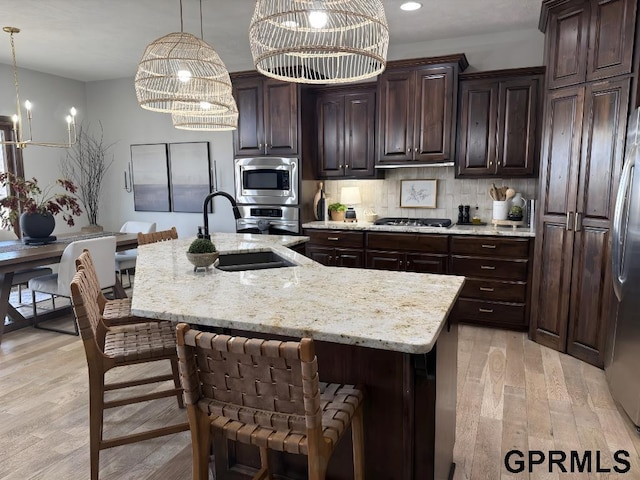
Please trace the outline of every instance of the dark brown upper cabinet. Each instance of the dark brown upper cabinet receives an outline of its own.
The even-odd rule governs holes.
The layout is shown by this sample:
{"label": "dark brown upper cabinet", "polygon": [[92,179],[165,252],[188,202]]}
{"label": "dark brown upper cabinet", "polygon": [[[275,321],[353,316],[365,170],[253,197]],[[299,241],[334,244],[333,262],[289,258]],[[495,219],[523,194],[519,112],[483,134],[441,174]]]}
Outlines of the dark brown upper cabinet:
{"label": "dark brown upper cabinet", "polygon": [[637,5],[637,0],[571,0],[544,0],[542,7],[539,26],[541,31],[546,33],[545,60],[547,67],[546,87],[552,89],[631,73],[633,65],[633,50]]}
{"label": "dark brown upper cabinet", "polygon": [[381,167],[406,166],[417,166],[448,161],[452,161],[455,147],[455,116],[457,105],[457,95],[458,73],[468,66],[465,55],[390,62],[378,81],[378,156],[376,164]]}
{"label": "dark brown upper cabinet", "polygon": [[375,157],[375,84],[365,86],[351,86],[347,88],[329,88],[318,91],[316,104],[318,137],[317,168],[319,178],[377,178],[378,175],[374,167]]}
{"label": "dark brown upper cabinet", "polygon": [[284,156],[297,155],[299,151],[299,131],[300,127],[299,104],[299,89],[297,84],[283,82],[267,78],[259,74],[255,75],[232,77],[233,93],[239,110],[238,127],[234,134],[234,152],[236,156]]}
{"label": "dark brown upper cabinet", "polygon": [[542,86],[544,67],[483,72],[461,75],[459,87],[460,106],[458,115],[457,162],[456,177],[530,177],[535,175],[537,171],[540,127]]}

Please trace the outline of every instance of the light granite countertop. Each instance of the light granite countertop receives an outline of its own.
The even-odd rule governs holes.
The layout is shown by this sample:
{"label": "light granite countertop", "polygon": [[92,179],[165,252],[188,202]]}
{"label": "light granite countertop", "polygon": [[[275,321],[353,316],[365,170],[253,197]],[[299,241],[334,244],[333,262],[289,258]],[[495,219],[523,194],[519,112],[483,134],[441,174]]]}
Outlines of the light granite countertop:
{"label": "light granite countertop", "polygon": [[310,229],[326,229],[375,231],[382,232],[409,233],[441,234],[454,235],[483,235],[498,236],[521,237],[535,237],[535,232],[527,227],[525,228],[520,227],[518,228],[488,225],[483,226],[469,225],[454,225],[448,228],[440,227],[391,226],[379,225],[363,221],[353,222],[319,221],[313,221],[302,225],[303,228]]}
{"label": "light granite countertop", "polygon": [[192,239],[182,239],[139,246],[132,302],[132,314],[144,317],[297,337],[309,336],[317,340],[410,353],[427,353],[432,349],[464,282],[464,277],[457,276],[331,267],[326,267],[285,247],[309,240],[305,237],[240,234],[215,234],[211,237],[221,254],[233,252],[274,251],[298,266],[238,272],[227,272],[212,268],[195,273],[185,254]]}

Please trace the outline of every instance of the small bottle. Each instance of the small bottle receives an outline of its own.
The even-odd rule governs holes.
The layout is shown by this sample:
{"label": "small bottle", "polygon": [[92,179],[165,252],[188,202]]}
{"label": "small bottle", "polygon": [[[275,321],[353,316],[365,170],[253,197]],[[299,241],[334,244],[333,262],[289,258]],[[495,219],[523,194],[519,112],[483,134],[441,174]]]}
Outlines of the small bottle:
{"label": "small bottle", "polygon": [[463,205],[459,205],[458,208],[459,212],[458,215],[458,219],[457,223],[460,224],[464,223],[463,212]]}
{"label": "small bottle", "polygon": [[198,226],[198,229],[197,238],[203,238],[202,228],[203,228],[202,226]]}

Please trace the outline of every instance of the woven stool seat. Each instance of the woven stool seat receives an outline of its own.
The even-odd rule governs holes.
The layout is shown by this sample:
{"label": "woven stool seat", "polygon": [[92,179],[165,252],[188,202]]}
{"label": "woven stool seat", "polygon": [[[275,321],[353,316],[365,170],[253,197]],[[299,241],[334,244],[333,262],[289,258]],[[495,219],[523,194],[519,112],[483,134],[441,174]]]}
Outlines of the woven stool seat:
{"label": "woven stool seat", "polygon": [[139,322],[143,322],[148,321],[131,315],[131,298],[123,298],[121,299],[110,299],[106,301],[102,315],[107,325],[114,326]]}
{"label": "woven stool seat", "polygon": [[176,339],[174,330],[170,323],[143,323],[118,327],[118,329],[106,331],[104,354],[117,362],[129,362],[146,359],[172,356],[176,356]]}
{"label": "woven stool seat", "polygon": [[[227,439],[290,453],[308,455],[305,415],[285,414],[248,407],[234,407],[228,403],[207,399],[198,401],[198,408],[207,414],[216,416],[212,426],[223,431]],[[323,437],[330,441],[333,448],[349,425],[356,411],[363,399],[362,391],[350,385],[320,383]],[[251,423],[245,423],[246,419],[250,419]]]}

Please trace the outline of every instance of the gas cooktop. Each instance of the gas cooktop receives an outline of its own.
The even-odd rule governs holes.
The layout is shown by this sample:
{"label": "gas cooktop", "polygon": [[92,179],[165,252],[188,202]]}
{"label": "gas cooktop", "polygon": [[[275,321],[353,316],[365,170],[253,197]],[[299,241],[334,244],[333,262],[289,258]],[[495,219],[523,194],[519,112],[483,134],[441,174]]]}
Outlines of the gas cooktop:
{"label": "gas cooktop", "polygon": [[430,227],[450,227],[453,222],[449,219],[419,218],[393,217],[380,218],[374,222],[375,225],[396,226],[407,226]]}

